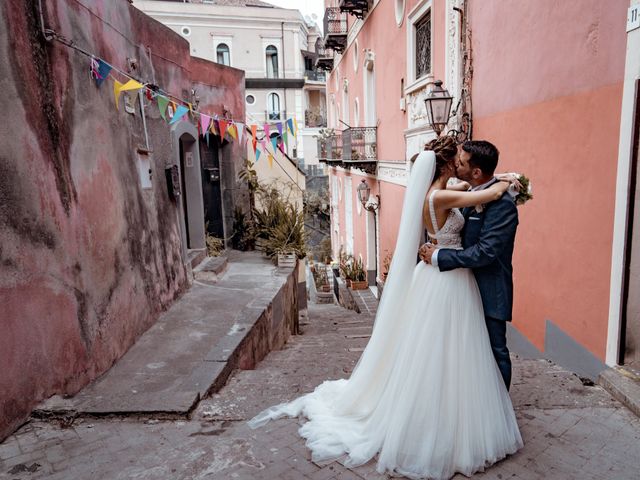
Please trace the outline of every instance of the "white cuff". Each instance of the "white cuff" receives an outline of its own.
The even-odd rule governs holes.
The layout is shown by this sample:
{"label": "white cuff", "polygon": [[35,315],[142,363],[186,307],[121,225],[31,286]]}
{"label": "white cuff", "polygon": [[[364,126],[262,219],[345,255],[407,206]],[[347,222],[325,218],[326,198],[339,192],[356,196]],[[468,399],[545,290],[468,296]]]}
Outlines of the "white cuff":
{"label": "white cuff", "polygon": [[438,268],[438,255],[439,249],[436,249],[433,254],[431,259],[431,263],[434,267]]}

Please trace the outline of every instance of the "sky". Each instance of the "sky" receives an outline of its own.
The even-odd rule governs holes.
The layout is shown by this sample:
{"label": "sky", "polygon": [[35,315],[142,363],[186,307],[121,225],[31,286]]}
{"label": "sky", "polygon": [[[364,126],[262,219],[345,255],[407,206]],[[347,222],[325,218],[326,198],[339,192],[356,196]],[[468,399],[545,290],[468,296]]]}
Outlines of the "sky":
{"label": "sky", "polygon": [[263,1],[285,8],[297,9],[301,11],[304,16],[312,16],[314,13],[317,17],[315,20],[322,30],[322,24],[324,13],[324,0],[263,0]]}

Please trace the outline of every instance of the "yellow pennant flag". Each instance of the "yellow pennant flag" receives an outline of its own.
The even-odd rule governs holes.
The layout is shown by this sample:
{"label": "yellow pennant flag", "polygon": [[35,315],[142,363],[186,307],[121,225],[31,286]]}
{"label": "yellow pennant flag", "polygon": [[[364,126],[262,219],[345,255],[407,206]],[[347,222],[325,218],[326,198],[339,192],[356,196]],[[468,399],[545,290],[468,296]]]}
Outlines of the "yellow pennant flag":
{"label": "yellow pennant flag", "polygon": [[293,120],[295,127],[294,137],[297,137],[298,129],[298,124],[296,119],[294,116]]}
{"label": "yellow pennant flag", "polygon": [[274,160],[272,155],[271,154],[270,152],[268,155],[268,163],[270,168],[274,167],[273,166],[273,160]]}
{"label": "yellow pennant flag", "polygon": [[144,85],[136,80],[130,79],[130,80],[120,87],[119,92],[123,91],[138,90],[144,87]]}
{"label": "yellow pennant flag", "polygon": [[119,110],[119,97],[123,84],[116,80],[114,80],[114,84],[113,89],[114,93],[115,103],[117,110]]}
{"label": "yellow pennant flag", "polygon": [[231,124],[228,128],[227,131],[232,138],[236,140],[237,140],[238,137],[237,128],[235,124]]}

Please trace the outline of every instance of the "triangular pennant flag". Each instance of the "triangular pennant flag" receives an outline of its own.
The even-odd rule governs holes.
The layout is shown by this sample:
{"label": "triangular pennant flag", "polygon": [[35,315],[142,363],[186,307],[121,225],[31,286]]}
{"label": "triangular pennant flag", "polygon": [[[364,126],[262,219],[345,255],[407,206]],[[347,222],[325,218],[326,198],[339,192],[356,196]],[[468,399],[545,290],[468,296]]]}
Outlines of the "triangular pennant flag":
{"label": "triangular pennant flag", "polygon": [[270,128],[269,124],[264,124],[263,129],[264,129],[265,137],[268,138],[270,137]]}
{"label": "triangular pennant flag", "polygon": [[271,142],[273,147],[273,151],[275,155],[275,153],[277,149],[278,141],[278,137],[275,136],[271,138]]}
{"label": "triangular pennant flag", "polygon": [[188,113],[188,108],[182,105],[179,105],[176,110],[172,119],[169,124],[173,124],[179,121],[182,117]]}
{"label": "triangular pennant flag", "polygon": [[115,79],[113,88],[115,100],[115,104],[118,111],[119,109],[119,97],[121,89],[121,87],[124,85]]}
{"label": "triangular pennant flag", "polygon": [[257,149],[255,153],[256,160],[256,164],[257,163],[259,159],[261,154],[261,150]]}
{"label": "triangular pennant flag", "polygon": [[233,122],[228,128],[228,130],[227,130],[230,136],[235,140],[239,139],[238,138],[238,132],[237,127]]}
{"label": "triangular pennant flag", "polygon": [[166,114],[166,110],[169,103],[169,99],[161,95],[158,95],[157,98],[158,106],[161,117],[166,121],[167,121]]}
{"label": "triangular pennant flag", "polygon": [[224,139],[228,124],[229,123],[223,120],[220,120],[218,121],[219,133],[222,141]]}
{"label": "triangular pennant flag", "polygon": [[294,121],[295,131],[294,136],[297,136],[298,130],[298,126],[296,118],[294,116],[293,123]]}
{"label": "triangular pennant flag", "polygon": [[176,106],[175,102],[171,101],[169,106],[168,107],[169,116],[172,120],[177,110],[177,104]]}
{"label": "triangular pennant flag", "polygon": [[200,125],[201,133],[204,135],[209,133],[209,126],[211,122],[211,117],[205,114],[200,114]]}
{"label": "triangular pennant flag", "polygon": [[287,120],[287,125],[288,129],[291,133],[291,134],[295,136],[293,118],[291,118]]}
{"label": "triangular pennant flag", "polygon": [[257,137],[256,139],[257,131],[257,125],[251,125],[252,140],[252,144],[254,152],[256,151],[257,145]]}
{"label": "triangular pennant flag", "polygon": [[100,87],[103,82],[108,76],[112,69],[111,65],[108,64],[101,59],[93,60],[97,63],[94,71],[93,69],[93,73],[95,80],[97,86]]}
{"label": "triangular pennant flag", "polygon": [[283,126],[281,122],[278,122],[276,125],[278,131],[281,136],[283,131]]}
{"label": "triangular pennant flag", "polygon": [[252,142],[252,147],[254,152],[258,151],[257,150],[257,139],[253,139]]}
{"label": "triangular pennant flag", "polygon": [[145,86],[141,83],[133,79],[131,79],[123,85],[121,86],[120,91],[125,91],[138,90],[144,87]]}
{"label": "triangular pennant flag", "polygon": [[279,145],[278,145],[283,154],[286,154],[284,147],[284,142],[280,142]]}
{"label": "triangular pennant flag", "polygon": [[270,168],[274,167],[273,166],[273,159],[274,159],[272,155],[269,152],[268,155],[268,163]]}
{"label": "triangular pennant flag", "polygon": [[239,142],[242,142],[243,137],[244,133],[245,125],[244,123],[237,123],[236,126],[237,126],[237,130]]}
{"label": "triangular pennant flag", "polygon": [[286,150],[288,150],[288,135],[286,129],[285,129],[283,133],[283,140],[286,147]]}

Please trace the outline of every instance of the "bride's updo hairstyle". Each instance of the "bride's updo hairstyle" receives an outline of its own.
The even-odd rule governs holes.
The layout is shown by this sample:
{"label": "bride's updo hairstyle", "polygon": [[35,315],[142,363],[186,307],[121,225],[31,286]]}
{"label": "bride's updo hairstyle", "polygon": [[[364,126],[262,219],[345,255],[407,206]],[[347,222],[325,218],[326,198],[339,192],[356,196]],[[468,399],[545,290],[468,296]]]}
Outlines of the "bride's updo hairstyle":
{"label": "bride's updo hairstyle", "polygon": [[453,137],[445,134],[444,136],[436,138],[425,145],[425,150],[429,150],[434,151],[436,158],[436,166],[434,179],[438,179],[442,174],[446,167],[454,162],[458,151],[457,143]]}

